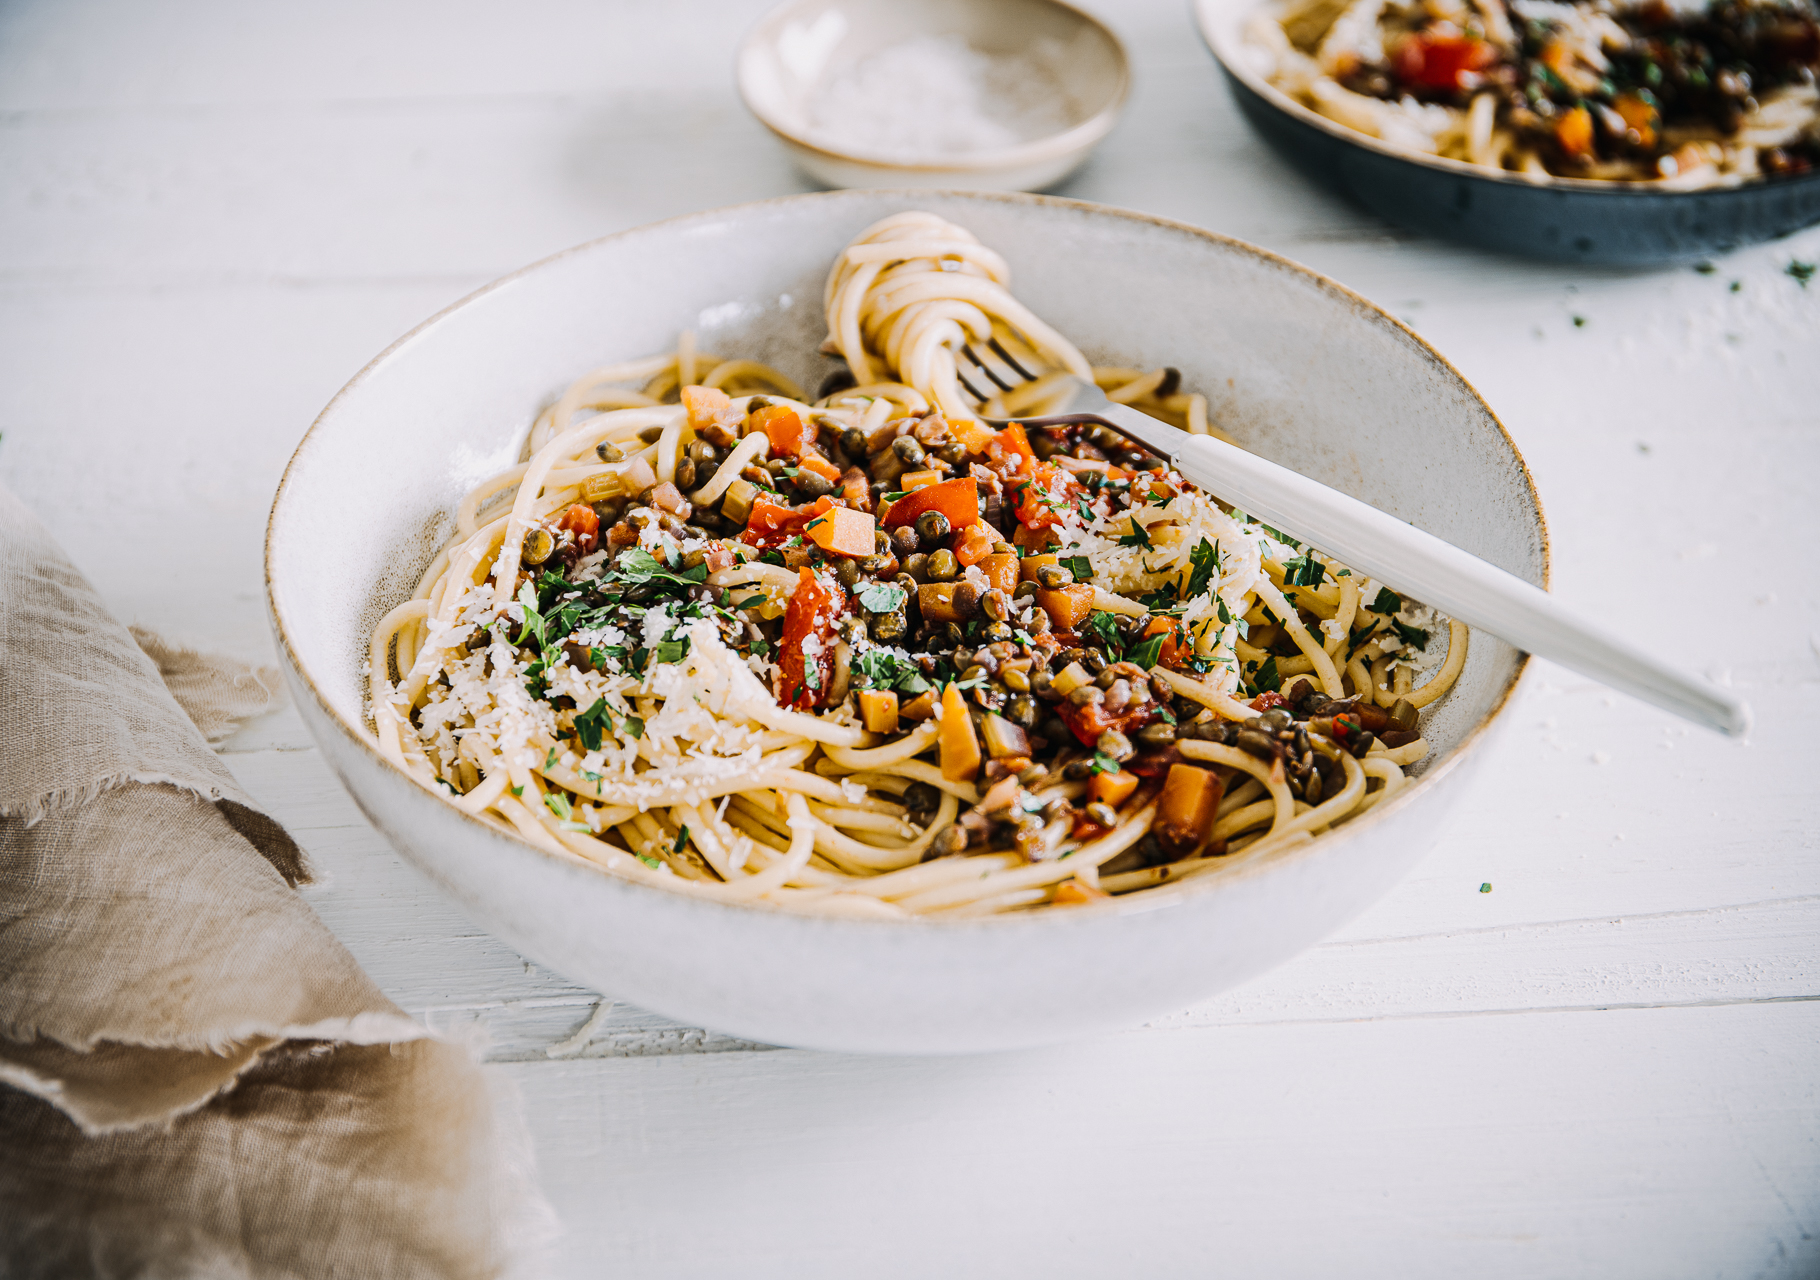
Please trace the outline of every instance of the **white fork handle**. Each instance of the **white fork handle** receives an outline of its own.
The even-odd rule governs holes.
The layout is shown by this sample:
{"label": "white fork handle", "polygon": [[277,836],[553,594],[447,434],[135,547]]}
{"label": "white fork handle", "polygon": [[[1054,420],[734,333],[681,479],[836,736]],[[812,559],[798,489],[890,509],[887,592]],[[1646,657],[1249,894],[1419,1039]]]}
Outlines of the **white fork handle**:
{"label": "white fork handle", "polygon": [[1543,590],[1395,517],[1262,458],[1209,436],[1187,436],[1171,462],[1187,479],[1260,520],[1469,625],[1684,718],[1735,736],[1744,734],[1752,723],[1748,705],[1727,691],[1687,675],[1596,627]]}

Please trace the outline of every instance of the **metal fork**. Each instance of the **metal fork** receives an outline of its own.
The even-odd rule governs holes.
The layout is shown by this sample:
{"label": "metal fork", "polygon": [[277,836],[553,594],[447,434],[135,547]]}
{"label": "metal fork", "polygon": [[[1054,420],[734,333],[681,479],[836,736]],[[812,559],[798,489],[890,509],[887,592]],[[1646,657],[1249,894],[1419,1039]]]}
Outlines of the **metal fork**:
{"label": "metal fork", "polygon": [[[1683,673],[1587,620],[1545,591],[1449,543],[1351,497],[1211,436],[1189,434],[1109,398],[1100,388],[1079,378],[1048,373],[1039,376],[1054,388],[1046,406],[1061,411],[1038,417],[985,420],[1000,424],[1016,422],[1028,427],[1092,424],[1108,427],[1164,459],[1192,483],[1278,530],[1323,551],[1344,564],[1471,626],[1691,721],[1736,736],[1747,732],[1752,719],[1747,704],[1727,691]],[[960,367],[962,386],[982,405],[997,393],[982,394],[981,382],[1006,393],[1040,378],[994,338],[981,351],[970,344],[961,349],[971,367]]]}

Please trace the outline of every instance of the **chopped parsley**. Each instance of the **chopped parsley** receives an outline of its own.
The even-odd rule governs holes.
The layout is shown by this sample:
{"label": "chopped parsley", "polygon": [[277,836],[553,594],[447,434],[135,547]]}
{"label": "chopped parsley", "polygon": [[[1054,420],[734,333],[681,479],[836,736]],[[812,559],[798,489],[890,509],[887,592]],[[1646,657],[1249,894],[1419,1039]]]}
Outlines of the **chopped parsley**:
{"label": "chopped parsley", "polygon": [[1252,683],[1255,690],[1259,692],[1272,692],[1280,690],[1281,682],[1276,659],[1273,654],[1257,669]]}
{"label": "chopped parsley", "polygon": [[1059,557],[1058,563],[1063,567],[1068,569],[1077,581],[1087,581],[1093,577],[1093,571],[1090,559],[1083,555]]}
{"label": "chopped parsley", "polygon": [[875,614],[892,612],[902,607],[907,599],[907,593],[901,588],[894,585],[880,583],[871,586],[858,593],[858,601],[864,609]]}
{"label": "chopped parsley", "polygon": [[1161,648],[1166,638],[1166,633],[1160,633],[1143,640],[1127,653],[1125,659],[1147,670],[1155,668],[1159,660]]}
{"label": "chopped parsley", "polygon": [[1320,587],[1326,576],[1326,568],[1310,551],[1303,554],[1284,563],[1285,586],[1296,587]]}
{"label": "chopped parsley", "polygon": [[574,717],[574,727],[578,738],[586,751],[600,750],[605,732],[610,728],[610,714],[603,696],[586,710],[577,713]]}
{"label": "chopped parsley", "polygon": [[1104,611],[1091,612],[1083,625],[1101,639],[1106,650],[1116,658],[1122,655],[1124,646],[1113,615]]}
{"label": "chopped parsley", "polygon": [[1117,541],[1119,546],[1138,546],[1149,550],[1153,544],[1145,526],[1133,517],[1131,521],[1132,533],[1120,536]]}
{"label": "chopped parsley", "polygon": [[1370,611],[1376,613],[1384,615],[1390,615],[1400,612],[1403,606],[1401,598],[1395,593],[1386,588],[1380,588],[1379,593],[1369,607]]}
{"label": "chopped parsley", "polygon": [[1392,617],[1391,623],[1397,634],[1405,643],[1412,645],[1418,650],[1425,651],[1429,635],[1425,629],[1408,625]]}
{"label": "chopped parsley", "polygon": [[[1209,588],[1222,574],[1221,553],[1217,544],[1203,537],[1190,553],[1190,571],[1182,598],[1188,600],[1196,598],[1207,592]],[[1223,600],[1220,608],[1224,612]]]}

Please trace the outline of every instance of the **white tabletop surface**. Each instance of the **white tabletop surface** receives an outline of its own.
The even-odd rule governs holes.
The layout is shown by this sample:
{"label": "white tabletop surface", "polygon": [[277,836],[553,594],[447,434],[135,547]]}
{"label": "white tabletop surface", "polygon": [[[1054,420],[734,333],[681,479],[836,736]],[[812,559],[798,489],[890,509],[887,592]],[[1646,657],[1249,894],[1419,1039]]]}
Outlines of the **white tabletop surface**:
{"label": "white tabletop surface", "polygon": [[[566,1226],[560,1273],[571,1276],[1497,1276],[1793,1277],[1820,1273],[1820,858],[1811,802],[1820,788],[1820,281],[1805,289],[1785,268],[1820,258],[1820,230],[1718,259],[1715,269],[1625,273],[1502,260],[1402,234],[1297,178],[1240,121],[1179,0],[1103,2],[1134,57],[1135,89],[1123,124],[1061,193],[1182,219],[1259,243],[1326,272],[1392,310],[1449,356],[1503,417],[1533,469],[1549,515],[1559,593],[1751,698],[1759,725],[1749,742],[1723,741],[1545,665],[1533,674],[1466,810],[1409,880],[1335,938],[1252,984],[1128,1033],[1056,1049],[968,1059],[867,1059],[768,1049],[616,1006],[579,1055],[545,1054],[591,1016],[597,998],[470,926],[371,831],[288,712],[231,741],[228,762],[328,873],[310,900],[390,994],[437,1028],[480,1030],[522,1094],[546,1187]],[[260,566],[266,507],[291,448],[332,393],[390,339],[492,277],[566,246],[667,215],[808,189],[735,97],[732,50],[763,7],[749,0],[251,4],[222,0],[14,0],[0,18],[0,477],[38,511],[121,617],[250,657],[270,654]]]}

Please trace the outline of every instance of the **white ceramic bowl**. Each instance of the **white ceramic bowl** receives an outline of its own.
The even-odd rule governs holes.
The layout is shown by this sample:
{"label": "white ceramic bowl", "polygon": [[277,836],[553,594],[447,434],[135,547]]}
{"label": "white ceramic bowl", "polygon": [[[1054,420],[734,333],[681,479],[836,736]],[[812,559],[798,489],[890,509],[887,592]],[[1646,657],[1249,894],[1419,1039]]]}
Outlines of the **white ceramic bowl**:
{"label": "white ceramic bowl", "polygon": [[1015,293],[1100,362],[1151,367],[1171,362],[1240,442],[1435,532],[1533,582],[1546,584],[1547,547],[1538,501],[1520,456],[1488,407],[1440,356],[1390,316],[1335,283],[1264,251],[1177,223],[1050,197],[844,191],[789,198],[681,218],[595,241],[513,274],[433,318],[380,355],[335,397],[300,444],[276,496],[267,539],[268,602],[296,703],[331,764],[374,825],[490,932],[579,983],[680,1020],[765,1042],[850,1051],[951,1053],[1021,1046],[1134,1025],[1257,975],[1328,934],[1385,892],[1428,850],[1523,669],[1525,657],[1486,635],[1475,635],[1465,672],[1425,725],[1436,751],[1404,793],[1307,846],[1220,875],[1104,905],[967,921],[853,921],[701,901],[570,864],[487,827],[422,789],[379,756],[363,720],[363,665],[370,626],[411,589],[470,485],[515,460],[534,416],[579,373],[605,362],[667,349],[684,326],[708,349],[766,360],[813,388],[833,365],[815,350],[825,334],[819,299],[830,260],[855,233],[887,213],[923,207],[962,224],[1010,259]]}
{"label": "white ceramic bowl", "polygon": [[[1076,169],[1114,125],[1130,86],[1128,60],[1118,37],[1089,15],[1055,0],[792,0],[769,13],[745,40],[737,59],[737,82],[749,110],[777,136],[793,159],[810,177],[829,186],[988,190],[1035,190],[1054,185]],[[938,161],[905,163],[833,145],[812,135],[810,102],[834,71],[915,36],[963,36],[973,48],[992,55],[1018,54],[1040,39],[1054,42],[1066,67],[1068,128],[1015,146],[957,154]],[[904,85],[904,94],[914,95],[917,85]]]}

